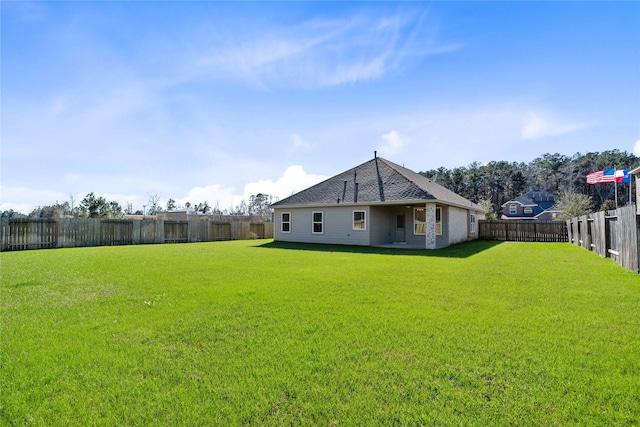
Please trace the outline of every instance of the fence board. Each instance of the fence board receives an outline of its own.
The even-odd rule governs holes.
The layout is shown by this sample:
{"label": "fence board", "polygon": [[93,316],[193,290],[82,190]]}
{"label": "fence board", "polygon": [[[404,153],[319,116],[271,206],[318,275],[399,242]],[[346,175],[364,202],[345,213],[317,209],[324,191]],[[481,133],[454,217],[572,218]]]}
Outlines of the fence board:
{"label": "fence board", "polygon": [[59,248],[116,245],[169,243],[176,242],[200,242],[239,239],[273,238],[273,223],[251,223],[247,221],[236,221],[221,223],[203,219],[187,221],[166,221],[147,218],[140,220],[120,220],[93,218],[67,218],[57,219],[11,218],[2,215],[0,225],[0,251],[48,248]]}
{"label": "fence board", "polygon": [[185,243],[189,241],[189,222],[185,221],[164,221],[164,239],[163,243]]}
{"label": "fence board", "polygon": [[634,206],[627,206],[617,210],[618,219],[616,241],[620,250],[619,261],[620,265],[632,271],[639,271],[638,255],[640,243],[638,237],[640,230],[640,218],[637,214]]}
{"label": "fence board", "polygon": [[252,223],[250,224],[249,235],[249,239],[260,239],[264,238],[265,231],[264,233],[265,228],[264,223]]}
{"label": "fence board", "polygon": [[623,267],[638,273],[640,269],[640,217],[634,204],[611,211],[603,211],[580,217],[574,218],[566,222],[566,226],[573,243],[593,251],[603,257],[609,257]]}
{"label": "fence board", "polygon": [[133,221],[129,220],[103,220],[100,224],[100,232],[101,236],[100,241],[101,245],[128,245],[133,244]]}
{"label": "fence board", "polygon": [[541,222],[535,221],[504,220],[486,221],[479,221],[479,238],[486,240],[518,241],[539,242],[565,242],[569,241],[568,228],[564,222],[556,221]]}
{"label": "fence board", "polygon": [[231,240],[232,237],[231,232],[231,223],[221,223],[209,222],[209,238],[211,241],[226,240]]}
{"label": "fence board", "polygon": [[40,249],[47,248],[52,248],[56,247],[57,233],[57,222],[53,219],[42,219],[18,218],[9,222],[7,249],[12,250]]}

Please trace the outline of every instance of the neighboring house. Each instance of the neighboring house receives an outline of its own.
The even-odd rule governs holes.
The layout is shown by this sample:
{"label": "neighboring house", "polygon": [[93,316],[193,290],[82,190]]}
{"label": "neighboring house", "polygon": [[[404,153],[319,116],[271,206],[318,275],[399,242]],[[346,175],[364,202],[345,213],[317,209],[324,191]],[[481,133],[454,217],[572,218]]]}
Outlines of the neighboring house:
{"label": "neighboring house", "polygon": [[526,220],[549,221],[553,221],[560,212],[555,206],[555,195],[541,190],[532,190],[527,193],[505,203],[501,206],[502,210],[501,220]]}
{"label": "neighboring house", "polygon": [[396,245],[400,247],[435,249],[478,238],[477,220],[484,218],[485,211],[477,205],[419,174],[375,155],[373,159],[271,205],[274,209],[275,224],[274,237],[278,241],[375,246]]}

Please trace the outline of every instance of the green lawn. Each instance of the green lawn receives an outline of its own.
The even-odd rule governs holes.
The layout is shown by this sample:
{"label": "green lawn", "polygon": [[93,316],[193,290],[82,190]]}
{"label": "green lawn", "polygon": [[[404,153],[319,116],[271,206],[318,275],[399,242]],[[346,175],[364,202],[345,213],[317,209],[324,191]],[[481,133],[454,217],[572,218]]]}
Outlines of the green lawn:
{"label": "green lawn", "polygon": [[1,253],[0,336],[0,425],[129,425],[478,425],[550,426],[555,425],[637,425],[640,418],[640,276],[592,253],[566,243],[510,243],[476,242],[438,251],[394,251],[272,243],[268,241],[236,241],[215,243],[63,249]]}

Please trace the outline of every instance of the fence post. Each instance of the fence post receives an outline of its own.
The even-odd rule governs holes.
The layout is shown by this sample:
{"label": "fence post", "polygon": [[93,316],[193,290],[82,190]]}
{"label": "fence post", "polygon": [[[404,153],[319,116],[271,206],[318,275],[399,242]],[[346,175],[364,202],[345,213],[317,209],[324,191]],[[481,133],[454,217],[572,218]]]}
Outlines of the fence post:
{"label": "fence post", "polygon": [[9,215],[0,215],[0,251],[4,251],[8,248],[9,226]]}
{"label": "fence post", "polygon": [[164,225],[165,221],[163,220],[154,220],[156,226],[155,229],[155,239],[154,243],[159,244],[165,243],[165,236]]}

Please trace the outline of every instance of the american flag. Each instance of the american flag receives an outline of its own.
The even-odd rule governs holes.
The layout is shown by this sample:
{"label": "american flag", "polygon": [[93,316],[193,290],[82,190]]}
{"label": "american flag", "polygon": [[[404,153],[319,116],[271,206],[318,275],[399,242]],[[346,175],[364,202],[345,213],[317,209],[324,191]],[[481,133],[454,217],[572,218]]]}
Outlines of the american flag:
{"label": "american flag", "polygon": [[615,168],[606,169],[594,172],[587,175],[587,184],[608,183],[616,182],[615,172]]}

